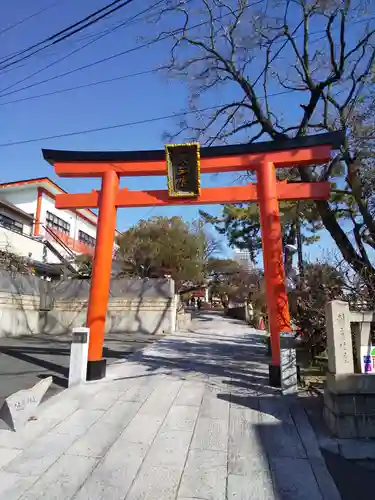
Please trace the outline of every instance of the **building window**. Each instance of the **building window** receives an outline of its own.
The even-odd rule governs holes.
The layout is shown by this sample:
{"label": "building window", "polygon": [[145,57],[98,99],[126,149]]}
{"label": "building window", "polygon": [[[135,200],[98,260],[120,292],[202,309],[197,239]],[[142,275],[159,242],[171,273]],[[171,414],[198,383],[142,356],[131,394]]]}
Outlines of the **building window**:
{"label": "building window", "polygon": [[19,233],[23,233],[23,224],[3,214],[0,214],[0,225],[6,228]]}
{"label": "building window", "polygon": [[83,243],[88,246],[95,247],[96,242],[95,238],[80,230],[78,235],[79,241]]}
{"label": "building window", "polygon": [[46,222],[48,227],[49,227],[61,233],[65,233],[65,234],[69,235],[70,231],[70,224],[53,214],[47,211]]}

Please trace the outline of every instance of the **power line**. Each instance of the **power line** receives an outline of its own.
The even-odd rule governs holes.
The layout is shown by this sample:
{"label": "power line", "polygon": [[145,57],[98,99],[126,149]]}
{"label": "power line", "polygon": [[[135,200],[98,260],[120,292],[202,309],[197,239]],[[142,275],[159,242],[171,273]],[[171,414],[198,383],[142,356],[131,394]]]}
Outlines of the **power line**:
{"label": "power line", "polygon": [[76,49],[75,49],[64,56],[50,63],[34,72],[4,88],[0,92],[3,92],[10,89],[19,84],[39,74],[62,61],[66,59],[72,55],[82,50],[93,43],[122,27],[127,26],[139,16],[151,10],[155,7],[164,2],[164,0],[159,0],[149,7],[129,18],[121,23],[110,30],[103,32],[99,33],[95,38],[89,41]]}
{"label": "power line", "polygon": [[[2,94],[1,93],[4,89],[0,91],[0,97],[4,97],[22,91],[60,78],[89,68],[117,58],[153,45],[156,43],[163,41],[174,36],[183,30],[183,27],[170,33],[153,40],[120,52],[85,65],[49,78],[20,88],[13,91]],[[188,29],[194,29],[202,26],[208,23],[208,21],[206,21],[193,26]]]}
{"label": "power line", "polygon": [[[25,144],[59,138],[68,137],[87,134],[96,132],[116,129],[156,122],[181,116],[184,116],[200,112],[210,111],[225,106],[225,104],[213,106],[194,110],[184,111],[164,116],[147,119],[133,121],[120,124],[112,125],[96,128],[88,129],[49,136],[6,143],[0,144],[0,147],[14,146],[16,145]],[[277,93],[271,94],[268,97],[280,95],[295,92],[294,90],[288,90]]]}
{"label": "power line", "polygon": [[[74,40],[70,40],[76,43],[79,42],[83,42],[87,40],[95,38],[99,35],[107,33],[111,33],[119,28],[123,27],[126,23],[126,26],[130,26],[151,18],[158,13],[157,11],[151,15],[142,17],[131,22],[127,19],[124,21],[120,21],[120,23],[115,23],[108,27],[102,30],[97,33],[90,33],[79,37]],[[138,17],[142,13],[152,9],[156,5],[154,4],[140,13],[132,17],[134,18]],[[19,50],[11,53],[3,57],[8,57],[19,54]],[[184,5],[192,1],[193,0],[181,0],[181,2],[184,2]],[[15,68],[10,68],[12,69],[8,69],[8,72],[13,70]],[[25,65],[21,65],[17,68],[24,66]],[[55,55],[53,53],[48,55]],[[159,12],[160,14],[163,12]]]}
{"label": "power line", "polygon": [[[150,15],[142,17],[133,22],[129,23],[126,20],[126,25],[135,24],[145,20],[147,21],[157,14],[162,15],[165,9],[161,10],[163,11],[156,12]],[[122,27],[124,23],[122,22],[118,25],[114,24],[98,33],[100,34],[113,31],[117,29],[117,27]],[[182,5],[185,6],[194,0],[180,0],[178,4],[174,5],[176,9]],[[87,34],[80,37],[78,41],[83,41],[88,38],[91,38],[95,36],[95,34]],[[165,0],[160,1],[155,4],[144,10],[142,13],[146,12],[150,10],[160,3],[165,3]]]}
{"label": "power line", "polygon": [[[15,90],[1,94],[9,88],[0,89],[0,97],[5,97],[43,84],[61,78],[103,63],[117,58],[153,45],[159,42],[173,37],[181,31],[189,31],[206,25],[233,14],[232,12],[227,13],[211,20],[205,21],[189,27],[184,30],[184,28],[179,28],[168,34],[161,36],[156,39],[117,53],[79,67],[54,76],[25,86]],[[325,30],[317,30],[309,35],[321,34]],[[354,24],[371,20],[371,18],[364,20],[353,21]],[[247,6],[251,8],[251,5]],[[238,12],[238,10],[233,13]],[[374,15],[373,19],[375,19]]]}
{"label": "power line", "polygon": [[[62,61],[68,58],[74,54],[82,50],[93,43],[95,43],[100,37],[98,37],[75,49],[70,52],[64,56],[50,63],[34,72],[4,88],[0,91],[2,92],[6,91],[18,85],[39,74]],[[12,69],[14,68],[10,68],[10,70]],[[9,94],[4,94],[7,95]]]}
{"label": "power line", "polygon": [[212,110],[222,106],[214,106],[191,111],[187,111],[176,113],[169,115],[147,119],[140,120],[119,124],[96,128],[91,129],[87,129],[79,131],[66,133],[43,137],[0,144],[0,147],[15,146],[15,145],[26,144],[34,142],[44,141],[52,139],[82,135],[102,131],[111,130],[119,128],[123,128],[131,126],[155,122],[195,113],[196,112],[202,112]]}
{"label": "power line", "polygon": [[222,16],[218,16],[212,20],[202,22],[185,29],[183,28],[179,28],[170,33],[161,36],[156,39],[120,52],[85,65],[49,78],[20,88],[13,91],[3,94],[1,93],[8,88],[0,90],[0,97],[5,97],[28,89],[60,78],[83,70],[128,54],[137,51],[155,44],[159,42],[173,37],[177,34],[183,31],[189,31],[226,17],[233,14],[230,12]]}
{"label": "power line", "polygon": [[71,87],[44,93],[4,102],[5,103],[0,103],[0,106],[3,106],[24,101],[27,101],[40,98],[56,95],[63,93],[81,89],[86,88],[92,87],[103,84],[127,79],[157,72],[159,68],[152,68],[152,69],[124,75],[108,79],[101,80]]}
{"label": "power line", "polygon": [[[135,0],[114,0],[114,1],[77,22],[37,43],[17,53],[17,54],[0,61],[0,64],[9,63],[0,68],[0,69],[4,69],[28,58],[35,54],[48,48],[53,45],[54,45],[95,24],[99,21],[107,17],[116,11],[132,3]],[[22,57],[12,61],[17,55]],[[94,19],[91,19],[100,13],[102,14]],[[117,5],[120,1],[124,2],[119,5]],[[27,54],[34,49],[37,49],[32,52]],[[108,12],[102,12],[106,10]]]}
{"label": "power line", "polygon": [[[114,78],[106,79],[66,88],[58,90],[36,95],[13,100],[2,103],[0,103],[0,107],[20,102],[51,96],[80,89],[93,87],[99,85],[123,80],[155,73],[163,68],[152,68],[150,69],[134,73],[122,75]],[[268,94],[268,97],[271,97],[288,94],[293,92],[297,92],[297,90],[287,90],[274,93]],[[264,99],[266,97],[261,96],[260,99]]]}
{"label": "power line", "polygon": [[0,35],[2,35],[7,32],[13,29],[30,20],[33,18],[38,16],[48,10],[52,8],[56,5],[62,2],[60,1],[62,0],[58,0],[53,2],[41,9],[24,18],[5,28],[0,31]]}
{"label": "power line", "polygon": [[64,34],[71,29],[75,28],[79,25],[89,20],[96,15],[116,4],[124,0],[114,0],[114,1],[100,9],[90,14],[76,23],[70,25],[66,28],[46,38],[39,42],[17,52],[9,56],[5,56],[5,59],[0,60],[0,64],[11,60],[18,55],[22,55],[27,52],[42,45],[55,39]]}
{"label": "power line", "polygon": [[[20,88],[13,91],[2,94],[3,91],[11,87],[8,87],[0,90],[0,97],[4,97],[42,84],[71,74],[94,66],[132,52],[137,51],[174,36],[185,29],[179,28],[168,34],[161,36],[156,39],[138,46],[131,48],[111,56],[108,56],[100,60],[85,65],[55,76]],[[202,22],[188,28],[184,31],[189,31],[226,17],[241,10],[242,9],[237,9],[237,11],[229,12],[226,14],[218,16],[211,20]],[[185,5],[192,0],[186,0],[184,3]],[[250,8],[253,4],[249,4],[246,8]]]}

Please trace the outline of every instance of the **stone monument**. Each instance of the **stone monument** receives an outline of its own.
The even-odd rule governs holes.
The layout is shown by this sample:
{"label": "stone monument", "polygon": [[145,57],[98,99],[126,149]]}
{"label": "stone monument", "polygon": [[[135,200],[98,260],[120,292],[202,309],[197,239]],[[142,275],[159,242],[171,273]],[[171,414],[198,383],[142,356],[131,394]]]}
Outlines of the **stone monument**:
{"label": "stone monument", "polygon": [[0,411],[0,418],[14,431],[21,429],[30,419],[35,416],[36,411],[43,397],[52,383],[52,377],[45,378],[29,389],[19,391],[7,397]]}
{"label": "stone monument", "polygon": [[352,346],[352,340],[350,326],[350,315],[349,304],[343,301],[335,300],[326,305],[327,346],[328,356],[328,368],[330,373],[338,374],[350,374],[354,372],[354,368]]}
{"label": "stone monument", "polygon": [[326,305],[327,348],[328,352],[328,372],[326,376],[326,385],[324,391],[324,407],[323,411],[324,419],[328,427],[334,435],[340,438],[375,438],[375,371],[368,370],[364,373],[355,373],[352,336],[352,331],[355,336],[355,341],[357,348],[357,362],[363,348],[370,353],[370,328],[374,313],[350,311],[348,303],[340,301],[332,301]]}

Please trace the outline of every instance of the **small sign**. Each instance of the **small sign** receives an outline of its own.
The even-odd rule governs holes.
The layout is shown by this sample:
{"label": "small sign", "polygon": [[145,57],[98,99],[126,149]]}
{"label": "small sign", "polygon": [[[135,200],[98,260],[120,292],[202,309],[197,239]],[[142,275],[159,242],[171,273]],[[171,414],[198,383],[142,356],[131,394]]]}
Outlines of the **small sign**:
{"label": "small sign", "polygon": [[199,196],[200,192],[200,143],[190,143],[188,144],[166,145],[166,156],[168,179],[168,192],[170,197],[180,197],[191,198]]}
{"label": "small sign", "polygon": [[361,350],[361,373],[373,374],[374,373],[375,375],[375,346],[371,346],[370,348],[362,345]]}

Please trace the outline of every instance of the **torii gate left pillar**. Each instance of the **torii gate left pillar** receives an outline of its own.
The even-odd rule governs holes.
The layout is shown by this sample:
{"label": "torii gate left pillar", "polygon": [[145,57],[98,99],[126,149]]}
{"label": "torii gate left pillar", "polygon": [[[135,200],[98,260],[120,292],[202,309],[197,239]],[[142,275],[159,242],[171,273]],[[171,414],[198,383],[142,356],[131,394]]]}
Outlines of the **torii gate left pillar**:
{"label": "torii gate left pillar", "polygon": [[96,152],[42,151],[46,160],[53,162],[57,175],[68,177],[102,177],[102,190],[84,194],[65,194],[56,196],[56,207],[64,209],[98,208],[99,212],[96,245],[87,318],[87,325],[90,329],[89,358],[87,375],[88,381],[105,377],[106,363],[102,356],[105,324],[109,293],[117,207],[134,207],[201,204],[258,202],[260,207],[261,228],[268,314],[271,340],[272,360],[270,367],[270,384],[280,386],[280,333],[291,330],[284,271],[281,231],[278,200],[329,199],[331,186],[327,182],[290,184],[277,181],[275,167],[291,167],[323,163],[330,159],[332,148],[341,144],[344,135],[340,132],[285,141],[285,144],[266,143],[201,149],[201,173],[212,173],[256,169],[258,183],[245,186],[212,188],[204,188],[196,199],[170,199],[167,191],[131,191],[119,188],[119,176],[149,175],[166,175],[164,151],[120,152],[106,153]]}
{"label": "torii gate left pillar", "polygon": [[102,358],[104,339],[104,333],[110,287],[113,253],[113,246],[115,237],[116,223],[116,201],[119,188],[119,176],[115,171],[109,170],[103,174],[102,179],[101,193],[98,204],[99,212],[94,259],[93,263],[89,301],[87,315],[87,325],[90,330],[90,335],[88,356],[87,379],[92,380],[100,379],[105,376],[106,366],[106,361]]}

